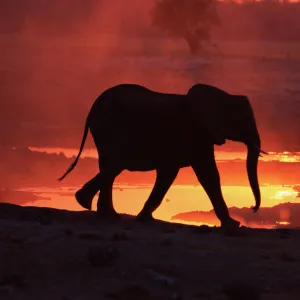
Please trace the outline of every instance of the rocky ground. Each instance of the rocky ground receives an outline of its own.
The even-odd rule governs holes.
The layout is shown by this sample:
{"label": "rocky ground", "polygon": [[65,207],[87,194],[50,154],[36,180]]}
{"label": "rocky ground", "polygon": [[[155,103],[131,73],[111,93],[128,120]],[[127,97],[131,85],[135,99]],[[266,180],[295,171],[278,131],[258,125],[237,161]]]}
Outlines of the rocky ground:
{"label": "rocky ground", "polygon": [[158,299],[214,299],[218,300],[235,299],[254,300],[259,299],[286,300],[300,299],[300,232],[296,230],[262,230],[243,228],[233,232],[225,232],[218,228],[188,226],[180,224],[172,224],[159,221],[149,224],[137,223],[131,216],[122,216],[120,221],[110,222],[97,219],[94,212],[72,212],[46,208],[24,207],[0,203],[0,299],[41,299],[45,300],[112,299],[137,300]]}

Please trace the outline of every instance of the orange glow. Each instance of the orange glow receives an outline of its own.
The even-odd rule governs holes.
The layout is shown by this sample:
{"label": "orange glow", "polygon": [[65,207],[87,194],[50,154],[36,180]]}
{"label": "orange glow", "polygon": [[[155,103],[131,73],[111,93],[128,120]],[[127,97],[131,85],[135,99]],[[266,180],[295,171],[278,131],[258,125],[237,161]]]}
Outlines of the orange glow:
{"label": "orange glow", "polygon": [[278,222],[277,223],[277,224],[284,225],[290,225],[290,222],[284,221],[280,221]]}
{"label": "orange glow", "polygon": [[[158,210],[154,214],[155,218],[170,222],[197,225],[220,226],[219,222],[215,219],[210,221],[208,219],[202,222],[196,222],[185,220],[172,220],[171,218],[176,215],[183,212],[200,211],[210,211],[212,206],[203,188],[199,186],[197,187],[180,185],[176,185],[171,187]],[[151,190],[152,186],[143,186],[145,187],[121,185],[116,184],[113,193],[114,205],[117,212],[135,215],[141,210]],[[39,195],[51,198],[51,201],[44,200],[25,204],[27,207],[33,205],[43,207],[51,207],[78,211],[83,210],[77,203],[74,198],[74,191],[78,188],[63,188],[59,189],[41,188],[37,190]],[[250,208],[253,204],[253,196],[249,187],[231,187],[226,186],[222,188],[224,196],[228,206],[240,208],[245,207],[250,210]],[[261,188],[263,207],[272,207],[280,202],[274,198],[274,195],[281,195],[280,203],[298,203],[297,198],[295,198],[291,188],[287,188],[283,191],[281,186],[265,186]],[[290,216],[290,211],[281,209],[279,217],[278,224],[282,225],[289,224]],[[240,217],[238,219],[242,225],[254,227],[271,228],[271,226],[262,222],[258,223],[254,222],[247,222]],[[97,195],[93,202],[93,210],[96,210]]]}
{"label": "orange glow", "polygon": [[298,192],[294,191],[283,190],[277,191],[275,195],[271,198],[280,200],[285,198],[286,196],[295,197],[298,195]]}
{"label": "orange glow", "polygon": [[[286,151],[282,152],[277,152],[269,151],[268,155],[264,155],[259,159],[262,161],[277,161],[281,162],[300,163],[300,152],[290,152]],[[67,157],[72,157],[78,155],[78,149],[74,148],[57,148],[55,147],[51,148],[47,148],[29,147],[30,150],[38,152],[53,153],[57,154],[62,153]],[[216,150],[216,160],[223,161],[239,159],[246,159],[246,152],[233,152],[235,151],[229,152],[220,150]],[[97,158],[98,156],[97,150],[94,148],[89,148],[84,150],[83,151],[81,156],[82,158],[86,157]]]}
{"label": "orange glow", "polygon": [[[195,222],[190,220],[172,220],[172,216],[176,215],[183,212],[202,211],[208,211],[213,208],[206,194],[190,168],[183,168],[180,172],[177,179],[170,189],[161,205],[154,215],[157,218],[165,221],[195,225],[220,226],[218,220],[213,220],[207,219]],[[270,151],[270,155],[266,155],[260,165],[259,176],[261,180],[262,203],[262,207],[272,207],[275,205],[288,202],[293,203],[297,203],[299,194],[297,185],[290,185],[266,184],[266,180],[282,182],[285,177],[294,178],[295,182],[299,184],[298,171],[299,163],[292,161],[287,162],[282,162],[282,158],[286,159],[286,157],[291,156],[299,158],[299,153],[284,152],[280,153]],[[250,208],[254,203],[254,198],[247,179],[245,164],[246,152],[232,152],[220,151],[218,147],[216,150],[216,157],[219,166],[222,183],[222,189],[225,201],[229,207]],[[124,213],[135,215],[141,210],[152,189],[155,177],[154,172],[144,172],[140,173],[130,172],[123,172],[116,180],[113,191],[114,203],[116,210],[120,213]],[[40,201],[32,203],[31,205],[56,207],[57,208],[73,210],[82,210],[80,206],[75,202],[74,195],[75,191],[80,186],[70,188],[65,187],[61,187],[59,191],[51,189],[43,189],[38,192],[43,196],[51,197],[52,201]],[[77,154],[78,149],[52,148],[38,148],[30,147],[32,151],[51,153],[64,153],[67,157],[71,158]],[[245,220],[240,216],[236,218],[245,226],[249,226],[255,228],[272,228],[276,225],[271,225],[267,223]],[[290,224],[290,212],[286,210],[282,210],[278,216],[278,220],[276,224],[284,226]],[[80,168],[84,168],[83,162],[68,179],[72,179],[72,176],[79,176],[81,185],[91,176],[87,174],[81,174]],[[93,148],[84,150],[83,157],[91,157],[96,158],[98,152]],[[278,173],[278,164],[285,166],[289,169],[282,174]],[[269,164],[274,162],[275,172],[271,171],[265,168],[265,164]],[[289,177],[291,175],[289,166],[294,166],[294,177]],[[93,204],[93,209],[96,210],[96,205],[97,197],[95,197]],[[97,162],[90,161],[97,167]],[[237,170],[236,165],[241,165]]]}
{"label": "orange glow", "polygon": [[182,220],[178,221],[174,220],[165,220],[171,223],[175,223],[176,225],[176,223],[189,225],[193,225],[198,226],[205,225],[210,227],[219,226],[219,224],[218,223],[214,223],[200,222],[191,222]]}
{"label": "orange glow", "polygon": [[273,152],[269,152],[269,155],[275,160],[277,160],[281,162],[289,162],[293,163],[293,162],[297,163],[300,162],[300,153],[298,152],[294,153],[286,151],[282,152],[278,152],[280,153]]}
{"label": "orange glow", "polygon": [[285,225],[285,224],[287,225],[291,223],[289,221],[290,217],[290,210],[286,209],[281,209],[280,212],[280,219],[279,224]]}

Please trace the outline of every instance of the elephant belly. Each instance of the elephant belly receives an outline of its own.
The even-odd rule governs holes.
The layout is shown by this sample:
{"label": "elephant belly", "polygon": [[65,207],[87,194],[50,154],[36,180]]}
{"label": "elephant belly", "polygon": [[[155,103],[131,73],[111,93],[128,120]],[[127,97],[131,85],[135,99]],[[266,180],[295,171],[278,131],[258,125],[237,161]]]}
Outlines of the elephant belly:
{"label": "elephant belly", "polygon": [[[152,99],[144,98],[144,101],[134,101],[122,106],[122,102],[114,103],[114,106],[101,107],[101,115],[91,114],[90,128],[100,156],[101,161],[103,157],[107,157],[110,162],[115,162],[121,165],[122,168],[132,171],[145,171],[157,169],[161,166],[171,165],[180,168],[191,164],[191,154],[193,149],[190,144],[191,135],[186,127],[186,119],[183,117],[181,108],[177,103],[182,99],[177,97],[171,99],[174,105],[170,105],[170,102],[163,99],[159,98]],[[160,103],[159,107],[156,102]]]}
{"label": "elephant belly", "polygon": [[190,149],[188,149],[187,145],[179,144],[175,142],[169,140],[165,141],[149,139],[150,140],[141,139],[137,139],[132,141],[127,140],[127,143],[125,143],[118,148],[119,157],[124,169],[131,171],[148,171],[160,168],[161,167],[175,166],[179,168],[191,165],[192,156]]}
{"label": "elephant belly", "polygon": [[180,168],[189,166],[192,164],[186,159],[178,159],[178,157],[175,159],[171,159],[167,157],[156,157],[148,156],[146,157],[136,156],[134,157],[127,157],[122,160],[123,169],[131,171],[149,171],[158,169],[162,168],[173,167]]}
{"label": "elephant belly", "polygon": [[117,135],[102,136],[100,140],[95,139],[100,158],[101,165],[104,159],[111,163],[115,163],[123,169],[131,171],[148,171],[156,169],[162,166],[175,166],[179,168],[191,165],[192,155],[193,150],[186,140],[178,136],[174,136],[159,134],[134,134],[128,134],[123,130],[122,135]]}

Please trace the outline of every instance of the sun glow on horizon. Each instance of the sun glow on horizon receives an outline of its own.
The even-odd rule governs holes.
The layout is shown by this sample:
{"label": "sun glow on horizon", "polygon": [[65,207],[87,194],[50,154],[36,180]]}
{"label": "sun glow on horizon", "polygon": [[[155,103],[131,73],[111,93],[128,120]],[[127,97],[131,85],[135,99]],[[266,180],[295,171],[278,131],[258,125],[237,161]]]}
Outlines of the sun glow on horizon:
{"label": "sun glow on horizon", "polygon": [[297,197],[298,193],[297,191],[279,190],[281,191],[277,191],[275,195],[272,197],[270,198],[276,199],[280,199],[280,200],[285,198],[286,197]]}
{"label": "sun glow on horizon", "polygon": [[277,222],[276,223],[276,224],[283,225],[289,225],[292,223],[285,221],[279,221]]}
{"label": "sun glow on horizon", "polygon": [[[174,216],[182,213],[195,212],[207,212],[212,210],[212,206],[201,185],[196,190],[193,186],[183,185],[175,185],[169,190],[160,207],[154,214],[155,218],[161,220],[174,223],[180,223],[188,225],[206,225],[211,227],[220,225],[218,220],[207,218],[203,221],[190,219],[182,220],[182,218],[171,218]],[[113,196],[114,206],[117,212],[123,214],[136,215],[140,211],[151,191],[153,185],[137,186],[127,186],[124,184],[120,185],[116,184],[113,191]],[[73,211],[85,211],[78,204],[74,197],[75,191],[80,187],[65,187],[58,189],[44,187],[39,189],[32,188],[20,189],[24,191],[28,191],[49,199],[50,200],[40,200],[23,204],[25,206],[49,207],[54,208]],[[264,186],[261,188],[262,196],[262,207],[272,207],[284,203],[300,203],[294,198],[296,193],[291,186],[284,189],[280,186]],[[228,207],[244,208],[249,209],[254,203],[253,196],[249,187],[223,186],[224,197]],[[291,213],[290,209],[281,209],[278,217],[276,223],[281,226],[286,226],[291,225],[290,221]],[[255,228],[274,228],[274,226],[263,222],[248,221],[244,220],[240,217],[239,220],[243,226],[247,226]],[[99,196],[95,196],[92,207],[95,212],[96,209],[96,203]],[[280,197],[280,202],[278,202],[278,197]]]}

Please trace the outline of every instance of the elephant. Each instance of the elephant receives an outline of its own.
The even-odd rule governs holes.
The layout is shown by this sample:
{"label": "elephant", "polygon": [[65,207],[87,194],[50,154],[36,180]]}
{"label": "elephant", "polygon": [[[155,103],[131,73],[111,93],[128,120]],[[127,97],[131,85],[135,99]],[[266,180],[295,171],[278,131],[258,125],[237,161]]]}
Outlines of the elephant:
{"label": "elephant", "polygon": [[250,183],[256,203],[252,211],[257,211],[260,206],[261,199],[257,173],[257,165],[261,150],[261,143],[252,108],[247,96],[230,94],[213,86],[198,83],[191,87],[187,94],[174,94],[157,92],[136,84],[122,84],[106,89],[94,102],[86,119],[84,132],[79,152],[74,162],[59,180],[63,180],[75,167],[83,150],[89,129],[96,146],[99,157],[99,166],[100,172],[75,193],[76,200],[83,208],[91,210],[92,200],[100,189],[100,194],[97,204],[97,213],[101,216],[109,218],[118,216],[113,206],[112,197],[112,189],[115,178],[124,170],[135,171],[156,171],[156,180],[153,188],[144,206],[136,218],[140,221],[150,221],[154,219],[152,214],[160,205],[165,195],[182,167],[191,167],[195,173],[199,182],[203,187],[209,198],[222,227],[239,227],[240,223],[230,217],[228,209],[222,194],[219,174],[214,155],[214,145],[223,145],[227,139],[244,143],[248,146],[247,170]]}

